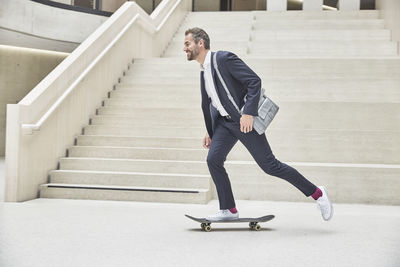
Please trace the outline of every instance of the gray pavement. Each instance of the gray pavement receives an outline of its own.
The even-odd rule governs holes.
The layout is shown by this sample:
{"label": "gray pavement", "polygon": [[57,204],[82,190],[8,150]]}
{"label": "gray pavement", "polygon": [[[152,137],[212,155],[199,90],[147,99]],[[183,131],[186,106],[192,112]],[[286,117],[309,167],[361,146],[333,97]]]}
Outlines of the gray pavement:
{"label": "gray pavement", "polygon": [[310,201],[305,203],[256,201],[236,201],[241,217],[275,214],[276,218],[270,222],[262,224],[262,229],[258,232],[248,230],[247,224],[214,224],[210,233],[200,231],[199,224],[184,217],[185,212],[198,217],[217,211],[218,204],[215,200],[206,205],[77,200],[47,199],[38,199],[22,203],[0,203],[0,266],[5,267],[120,266],[368,266],[392,267],[400,266],[400,206],[384,206],[336,204],[334,218],[329,222],[323,221],[314,203]]}
{"label": "gray pavement", "polygon": [[0,157],[0,202],[2,202],[4,201],[4,197],[5,179],[5,159],[4,157]]}

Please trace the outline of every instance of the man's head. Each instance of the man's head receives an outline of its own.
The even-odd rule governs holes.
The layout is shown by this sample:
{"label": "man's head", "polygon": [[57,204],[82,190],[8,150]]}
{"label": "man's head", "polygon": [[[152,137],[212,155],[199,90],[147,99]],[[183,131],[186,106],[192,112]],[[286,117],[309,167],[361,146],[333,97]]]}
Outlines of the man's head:
{"label": "man's head", "polygon": [[188,61],[189,60],[198,60],[199,55],[205,55],[206,53],[210,48],[210,40],[208,34],[202,29],[195,27],[197,28],[192,28],[187,30],[185,33],[184,48],[182,49],[186,52]]}

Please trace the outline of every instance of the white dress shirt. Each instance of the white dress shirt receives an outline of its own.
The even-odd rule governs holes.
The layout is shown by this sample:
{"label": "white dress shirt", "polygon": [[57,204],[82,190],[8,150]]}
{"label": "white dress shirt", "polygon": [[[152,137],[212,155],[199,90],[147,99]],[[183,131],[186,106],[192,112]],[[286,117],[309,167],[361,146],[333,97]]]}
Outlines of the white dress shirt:
{"label": "white dress shirt", "polygon": [[218,110],[222,117],[223,116],[227,116],[228,114],[224,108],[223,107],[217,94],[213,79],[211,68],[211,51],[209,51],[206,56],[203,65],[200,65],[201,72],[202,71],[204,71],[205,88],[208,95],[211,99],[211,104]]}

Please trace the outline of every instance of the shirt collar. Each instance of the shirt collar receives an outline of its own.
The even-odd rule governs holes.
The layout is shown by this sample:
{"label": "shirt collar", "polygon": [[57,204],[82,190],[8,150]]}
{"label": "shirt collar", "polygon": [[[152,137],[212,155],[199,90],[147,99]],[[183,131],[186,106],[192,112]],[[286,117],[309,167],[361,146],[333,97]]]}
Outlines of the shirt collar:
{"label": "shirt collar", "polygon": [[210,66],[211,62],[211,51],[210,49],[206,55],[203,65],[200,64],[200,70],[203,71]]}

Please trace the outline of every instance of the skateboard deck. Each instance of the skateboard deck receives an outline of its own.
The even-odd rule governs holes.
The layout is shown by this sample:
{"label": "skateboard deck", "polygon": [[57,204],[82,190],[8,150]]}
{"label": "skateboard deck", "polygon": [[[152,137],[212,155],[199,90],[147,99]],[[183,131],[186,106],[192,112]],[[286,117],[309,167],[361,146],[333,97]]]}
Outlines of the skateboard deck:
{"label": "skateboard deck", "polygon": [[214,223],[239,223],[248,222],[249,224],[250,229],[258,231],[262,228],[261,227],[258,222],[267,222],[271,220],[276,216],[272,215],[268,215],[260,217],[254,218],[240,218],[231,220],[211,221],[208,220],[204,218],[197,218],[189,215],[185,215],[186,217],[195,221],[201,223],[201,227],[203,231],[210,232],[211,230],[211,224]]}

